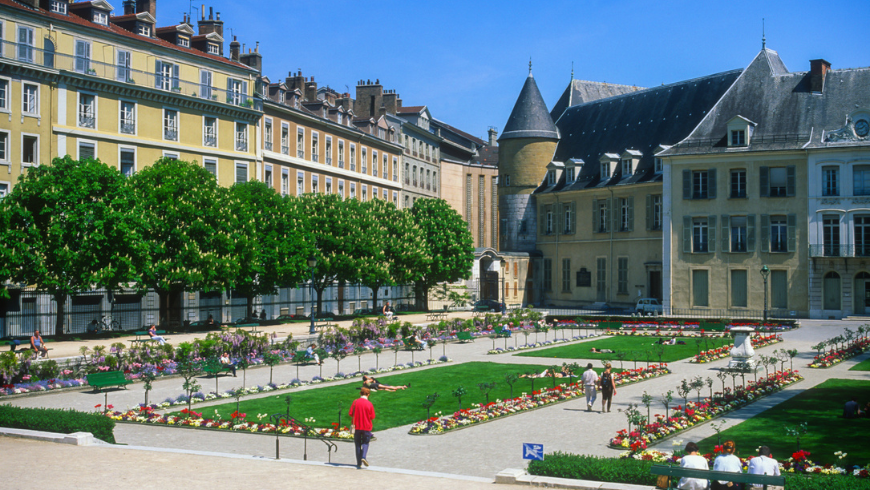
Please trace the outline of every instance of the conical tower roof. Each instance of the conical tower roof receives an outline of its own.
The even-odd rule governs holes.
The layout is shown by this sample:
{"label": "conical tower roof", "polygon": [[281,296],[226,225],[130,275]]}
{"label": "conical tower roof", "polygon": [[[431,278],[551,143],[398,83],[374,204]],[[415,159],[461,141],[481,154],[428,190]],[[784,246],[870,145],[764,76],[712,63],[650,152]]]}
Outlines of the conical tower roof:
{"label": "conical tower roof", "polygon": [[530,71],[510,116],[498,141],[509,139],[522,138],[560,139],[559,132],[552,119],[531,72]]}

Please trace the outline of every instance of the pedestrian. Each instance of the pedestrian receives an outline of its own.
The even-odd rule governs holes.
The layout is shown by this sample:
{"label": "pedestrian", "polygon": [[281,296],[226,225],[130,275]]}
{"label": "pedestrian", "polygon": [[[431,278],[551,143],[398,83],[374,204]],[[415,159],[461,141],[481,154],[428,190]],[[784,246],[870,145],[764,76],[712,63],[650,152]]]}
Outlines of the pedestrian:
{"label": "pedestrian", "polygon": [[349,410],[349,415],[352,417],[354,429],[354,439],[357,469],[361,469],[362,465],[370,466],[366,458],[369,445],[372,435],[372,422],[375,418],[375,410],[372,404],[368,399],[370,391],[367,387],[360,388],[360,397],[353,402]]}
{"label": "pedestrian", "polygon": [[30,339],[30,348],[36,352],[38,358],[41,354],[41,357],[47,357],[47,348],[44,341],[41,336],[39,330],[35,330],[33,334]]}
{"label": "pedestrian", "polygon": [[[759,456],[752,458],[749,463],[748,468],[748,474],[759,475],[779,476],[780,474],[779,464],[772,456],[770,448],[767,446],[761,446],[758,450]],[[762,488],[762,485],[753,484],[751,488]],[[779,487],[766,486],[768,489],[777,488]]]}
{"label": "pedestrian", "polygon": [[[734,453],[736,448],[735,443],[731,440],[726,440],[722,446],[722,453],[714,459],[714,463],[713,470],[734,473],[742,473],[742,464],[740,460]],[[742,490],[743,486],[739,483],[735,483],[723,480],[713,480],[711,484],[711,490]]]}
{"label": "pedestrian", "polygon": [[605,370],[600,377],[599,383],[601,387],[602,401],[602,412],[611,412],[611,404],[612,398],[616,393],[616,387],[614,378],[611,369],[612,367],[610,363],[605,363]]}
{"label": "pedestrian", "polygon": [[[704,457],[699,455],[699,446],[694,442],[689,442],[686,446],[685,451],[686,455],[681,458],[680,463],[680,467],[685,468],[709,470],[708,462]],[[683,490],[706,490],[709,482],[705,479],[683,477],[680,480],[677,488]]]}
{"label": "pedestrian", "polygon": [[394,314],[391,306],[389,301],[386,301],[382,309],[382,310],[383,315],[388,319],[386,320],[391,320]]}
{"label": "pedestrian", "polygon": [[594,371],[592,363],[587,363],[587,369],[582,376],[582,380],[584,387],[584,392],[586,396],[587,406],[587,411],[591,411],[597,396],[596,385],[598,384],[599,380],[598,374]]}

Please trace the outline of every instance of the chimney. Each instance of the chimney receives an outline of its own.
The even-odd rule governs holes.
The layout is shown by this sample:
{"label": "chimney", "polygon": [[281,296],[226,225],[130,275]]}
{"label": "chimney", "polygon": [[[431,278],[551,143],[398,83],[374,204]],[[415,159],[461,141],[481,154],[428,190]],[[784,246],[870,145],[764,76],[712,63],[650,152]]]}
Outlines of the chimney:
{"label": "chimney", "polygon": [[124,15],[128,15],[135,14],[136,12],[136,1],[134,0],[124,0],[123,5],[123,7]]}
{"label": "chimney", "polygon": [[234,35],[233,40],[230,44],[230,57],[231,61],[239,61],[240,55],[240,44]]}
{"label": "chimney", "polygon": [[313,102],[317,100],[317,84],[314,80],[314,77],[312,76],[309,81],[305,83],[303,95],[305,102]]}
{"label": "chimney", "polygon": [[288,91],[298,90],[304,93],[304,85],[305,79],[302,74],[300,67],[297,73],[290,72],[285,80],[285,84],[287,87]]}
{"label": "chimney", "polygon": [[383,102],[386,113],[393,115],[395,115],[397,111],[399,98],[398,99],[398,94],[395,93],[395,90],[390,90],[384,94],[383,98]]}
{"label": "chimney", "polygon": [[814,60],[810,60],[811,67],[809,75],[810,91],[816,93],[822,93],[824,88],[824,84],[827,72],[831,70],[831,64],[827,61],[823,59],[818,59]]}
{"label": "chimney", "polygon": [[248,66],[257,70],[260,75],[262,75],[262,56],[258,50],[259,46],[259,42],[257,40],[256,46],[254,52],[250,52],[243,54],[239,55],[239,61],[244,64]]}
{"label": "chimney", "polygon": [[[224,35],[223,23],[220,19],[220,12],[217,12],[216,19],[213,7],[209,7],[209,12],[208,19],[205,18],[204,5],[201,5],[201,20],[198,21],[198,35],[204,35],[214,33],[218,34],[222,39]],[[219,54],[223,57],[223,44],[221,43],[219,50]]]}
{"label": "chimney", "polygon": [[[347,111],[353,111],[354,105],[354,100],[350,98],[350,93],[344,93],[336,100],[336,104],[342,107]],[[350,115],[347,116],[350,117]]]}
{"label": "chimney", "polygon": [[135,0],[136,4],[136,13],[147,12],[153,17],[157,20],[156,11],[156,0]]}
{"label": "chimney", "polygon": [[490,127],[488,130],[488,142],[489,146],[497,146],[497,131],[494,127]]}
{"label": "chimney", "polygon": [[362,81],[356,86],[356,94],[355,111],[357,116],[367,118],[375,118],[383,104],[383,88],[377,79],[373,84],[370,80]]}

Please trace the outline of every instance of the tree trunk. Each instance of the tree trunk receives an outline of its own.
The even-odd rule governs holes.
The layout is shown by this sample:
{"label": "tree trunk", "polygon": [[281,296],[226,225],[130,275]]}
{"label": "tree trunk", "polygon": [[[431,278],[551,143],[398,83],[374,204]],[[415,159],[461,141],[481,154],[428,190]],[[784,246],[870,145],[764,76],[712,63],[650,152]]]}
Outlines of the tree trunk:
{"label": "tree trunk", "polygon": [[246,313],[245,318],[252,318],[253,316],[253,296],[251,295],[245,295],[246,303]]}
{"label": "tree trunk", "polygon": [[56,293],[54,297],[57,309],[56,320],[54,328],[54,336],[59,337],[63,337],[66,332],[64,330],[65,305],[66,297],[66,293]]}
{"label": "tree trunk", "polygon": [[376,310],[377,312],[378,300],[378,294],[381,284],[379,283],[369,287],[372,292],[372,308]]}

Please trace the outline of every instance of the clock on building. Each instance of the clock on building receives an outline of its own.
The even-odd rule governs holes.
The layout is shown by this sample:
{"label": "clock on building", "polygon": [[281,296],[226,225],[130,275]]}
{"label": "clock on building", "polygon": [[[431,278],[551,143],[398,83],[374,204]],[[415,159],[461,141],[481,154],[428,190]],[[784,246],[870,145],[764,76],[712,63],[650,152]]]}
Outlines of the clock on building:
{"label": "clock on building", "polygon": [[870,134],[870,124],[866,119],[862,119],[855,122],[854,128],[856,135],[863,138]]}

